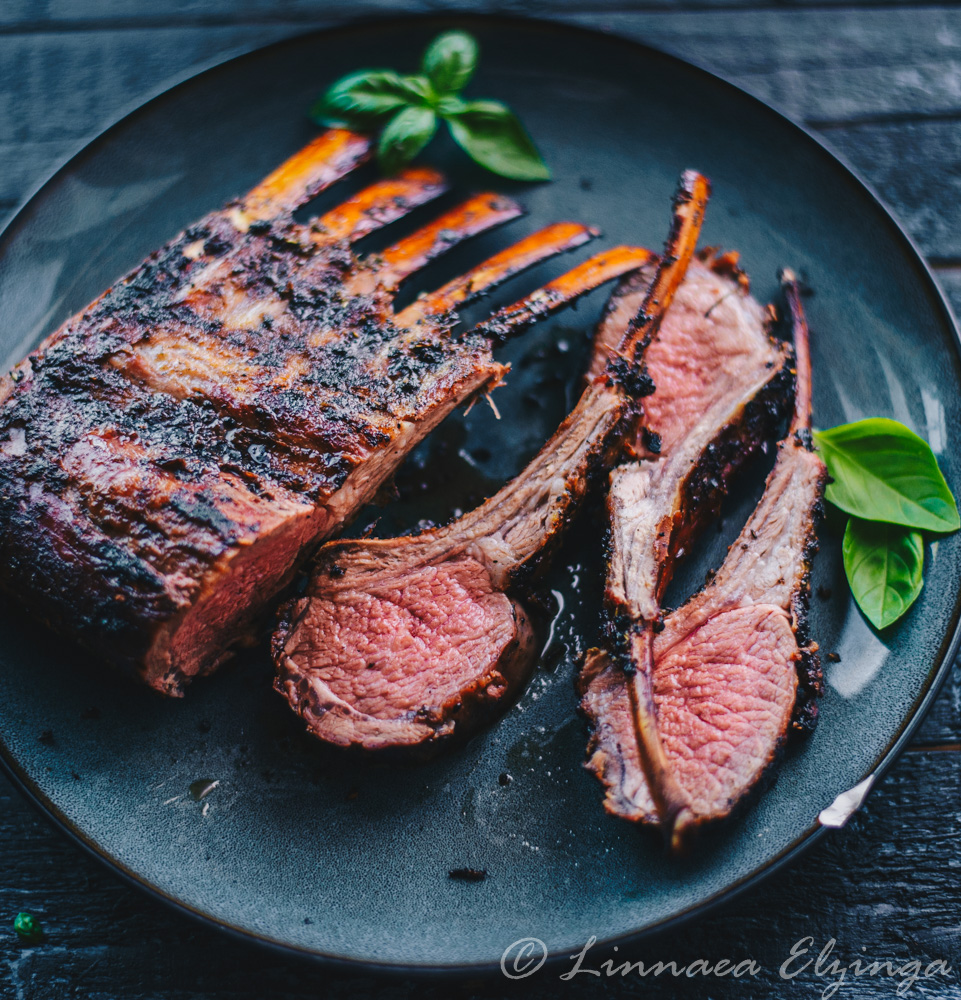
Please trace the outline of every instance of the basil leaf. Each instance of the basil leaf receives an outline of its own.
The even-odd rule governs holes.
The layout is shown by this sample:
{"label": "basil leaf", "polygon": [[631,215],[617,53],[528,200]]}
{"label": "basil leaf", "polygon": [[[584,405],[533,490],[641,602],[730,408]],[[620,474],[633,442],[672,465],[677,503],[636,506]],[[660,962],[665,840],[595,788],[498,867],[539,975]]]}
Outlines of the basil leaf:
{"label": "basil leaf", "polygon": [[475,70],[478,58],[478,46],[472,35],[459,31],[450,31],[440,35],[428,46],[423,58],[422,69],[439,95],[459,92],[466,84]]}
{"label": "basil leaf", "polygon": [[332,85],[310,110],[311,117],[320,124],[332,125],[375,126],[387,116],[397,111],[413,101],[419,101],[417,91],[397,73],[387,70],[366,70],[345,76]]}
{"label": "basil leaf", "polygon": [[852,517],[848,522],[843,539],[842,550],[845,571],[852,592],[860,608],[876,628],[882,629],[898,620],[912,605],[922,590],[923,540],[920,532],[899,526],[863,520]]}
{"label": "basil leaf", "polygon": [[826,498],[848,513],[867,520],[888,522],[918,529],[942,532],[957,530],[961,524],[956,503],[928,444],[902,424],[886,418],[872,418],[814,433],[821,455],[834,481],[826,489]]}
{"label": "basil leaf", "polygon": [[387,125],[381,134],[378,147],[378,158],[385,172],[392,173],[408,162],[424,148],[433,136],[436,129],[437,119],[433,111],[427,108],[407,107],[396,114]]}
{"label": "basil leaf", "polygon": [[434,106],[438,114],[445,119],[464,112],[469,107],[468,103],[459,97],[452,95],[445,95],[438,98]]}
{"label": "basil leaf", "polygon": [[424,75],[406,75],[401,78],[401,83],[408,95],[410,104],[417,106],[433,107],[436,100],[436,95],[430,81]]}
{"label": "basil leaf", "polygon": [[465,109],[446,118],[453,138],[478,164],[499,175],[516,180],[537,181],[550,179],[550,172],[526,131],[513,113],[503,103],[492,101],[474,101],[467,104]]}

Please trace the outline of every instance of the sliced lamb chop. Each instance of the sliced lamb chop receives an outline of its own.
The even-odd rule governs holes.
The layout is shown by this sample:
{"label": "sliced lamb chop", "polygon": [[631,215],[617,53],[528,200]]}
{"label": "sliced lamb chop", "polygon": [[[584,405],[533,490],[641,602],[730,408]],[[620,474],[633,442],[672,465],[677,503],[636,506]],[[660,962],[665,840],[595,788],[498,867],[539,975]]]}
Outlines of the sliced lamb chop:
{"label": "sliced lamb chop", "polygon": [[[626,436],[634,436],[639,415],[639,396],[650,388],[643,371],[643,354],[691,260],[709,190],[707,179],[690,171],[684,175],[675,202],[675,224],[651,287],[608,364],[589,384],[572,413],[523,472],[479,508],[447,526],[411,537],[329,543],[321,551],[306,596],[288,606],[275,639],[276,685],[315,736],[332,744],[375,750],[398,748],[430,750],[455,735],[463,736],[508,704],[532,668],[536,650],[529,615],[516,592],[556,545],[588,488],[589,480],[611,466]],[[493,329],[509,328],[515,319],[509,310],[493,320]]]}
{"label": "sliced lamb chop", "polygon": [[190,677],[212,670],[320,540],[336,532],[371,498],[408,452],[455,406],[497,385],[507,368],[492,359],[492,344],[647,259],[646,251],[620,247],[597,256],[530,296],[486,326],[454,335],[455,307],[538,261],[580,245],[596,233],[577,223],[560,223],[536,233],[396,316],[392,300],[402,282],[456,243],[521,215],[520,206],[496,194],[479,194],[376,256],[360,261],[349,244],[444,192],[446,183],[432,170],[413,169],[370,186],[307,225],[294,222],[293,211],[368,158],[369,138],[331,129],[289,160],[243,198],[203,218],[60,328],[0,383],[0,584],[45,620],[166,694],[179,694]]}
{"label": "sliced lamb chop", "polygon": [[[683,808],[683,796],[672,777],[656,727],[651,692],[651,643],[659,622],[661,599],[677,561],[705,524],[717,514],[727,486],[737,469],[771,438],[789,400],[789,349],[769,336],[770,314],[750,296],[748,278],[737,268],[737,255],[705,251],[692,267],[648,355],[648,369],[657,389],[645,404],[645,417],[635,449],[647,458],[622,465],[612,472],[609,493],[609,563],[605,597],[608,619],[605,642],[626,668],[638,737],[653,786],[664,798],[660,807],[670,814]],[[624,278],[595,338],[595,366],[642,293],[644,273]]]}
{"label": "sliced lamb chop", "polygon": [[[771,763],[790,728],[800,686],[805,702],[801,714],[811,720],[822,682],[814,643],[808,644],[806,633],[810,559],[816,550],[815,527],[826,477],[825,467],[813,448],[810,432],[811,380],[807,330],[794,277],[785,271],[783,284],[793,319],[797,373],[794,417],[788,435],[779,445],[776,463],[767,481],[763,497],[710,584],[683,607],[667,616],[653,642],[654,734],[662,744],[666,770],[657,771],[645,760],[637,734],[636,707],[630,693],[633,642],[622,652],[591,651],[580,679],[584,709],[593,725],[589,765],[606,785],[605,809],[612,814],[636,821],[662,824],[676,848],[691,828],[727,815]],[[666,775],[674,786],[667,792],[653,785]],[[637,560],[633,573],[646,572],[647,561]],[[628,579],[623,569],[617,579]]]}

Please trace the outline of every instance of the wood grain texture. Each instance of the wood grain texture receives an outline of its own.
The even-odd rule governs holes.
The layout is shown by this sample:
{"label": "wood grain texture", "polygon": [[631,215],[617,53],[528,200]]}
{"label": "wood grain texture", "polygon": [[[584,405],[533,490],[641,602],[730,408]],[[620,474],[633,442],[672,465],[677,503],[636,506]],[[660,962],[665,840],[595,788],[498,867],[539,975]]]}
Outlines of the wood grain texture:
{"label": "wood grain texture", "polygon": [[[647,0],[629,5],[620,0],[487,0],[332,0],[2,0],[0,18],[0,219],[83,138],[100,130],[141,96],[197,63],[347,18],[421,10],[482,10],[550,16],[635,37],[709,67],[814,127],[876,186],[929,256],[956,311],[961,312],[961,13],[957,5],[801,0],[762,4],[756,0]],[[950,978],[917,982],[909,996],[961,999],[961,857],[961,667],[957,666],[912,745],[845,830],[831,833],[803,859],[700,921],[618,955],[633,961],[755,958],[763,971],[752,980],[578,977],[564,984],[548,972],[510,987],[503,979],[443,986],[337,977],[230,940],[176,916],[111,875],[56,833],[0,777],[0,998],[65,998],[171,1000],[348,997],[636,997],[787,998],[820,996],[834,978],[807,971],[789,982],[777,974],[793,943],[810,934],[816,951],[834,936],[842,965],[854,958],[950,962]],[[897,979],[849,977],[836,995],[854,1000],[896,997]],[[49,933],[43,946],[24,949],[10,930],[13,915],[24,908],[40,915]]]}
{"label": "wood grain texture", "polygon": [[565,21],[614,32],[644,42],[716,70],[798,120],[834,122],[905,113],[915,116],[961,112],[961,12],[958,8],[918,7],[912,9],[716,11],[563,15]]}
{"label": "wood grain texture", "polygon": [[[412,12],[442,9],[458,11],[484,11],[546,16],[569,10],[620,11],[629,6],[621,0],[447,0],[440,4],[424,0],[400,5],[394,0],[329,0],[323,3],[316,0],[154,0],[149,5],[137,0],[5,0],[0,7],[0,25],[19,31],[56,26],[61,28],[166,24],[219,24],[312,19],[319,8],[339,19],[402,9]],[[630,6],[631,11],[747,9],[763,6],[755,0],[640,0]],[[792,8],[868,8],[910,6],[901,0],[780,0],[780,6]]]}

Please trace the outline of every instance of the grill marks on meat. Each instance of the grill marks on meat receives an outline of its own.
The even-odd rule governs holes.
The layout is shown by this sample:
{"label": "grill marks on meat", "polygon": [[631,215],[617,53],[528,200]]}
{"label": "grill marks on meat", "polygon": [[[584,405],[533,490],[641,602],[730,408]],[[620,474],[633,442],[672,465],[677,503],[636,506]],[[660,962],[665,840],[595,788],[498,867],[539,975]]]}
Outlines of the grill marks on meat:
{"label": "grill marks on meat", "polygon": [[[167,694],[179,694],[188,678],[214,668],[255,615],[282,589],[315,543],[337,530],[370,498],[411,448],[458,404],[498,384],[506,370],[490,353],[499,335],[518,331],[544,313],[540,298],[529,296],[496,328],[456,332],[454,306],[532,264],[586,242],[595,232],[574,222],[550,227],[474,271],[468,288],[443,288],[400,316],[393,312],[393,293],[406,278],[458,241],[516,218],[522,211],[513,201],[490,193],[476,196],[374,258],[359,261],[349,244],[445,191],[441,175],[418,168],[376,183],[307,225],[294,222],[291,212],[369,157],[369,138],[331,129],[289,160],[243,198],[201,219],[61,327],[0,383],[0,554],[3,586],[43,618]],[[646,260],[645,252],[621,248],[596,256],[555,282],[547,312]]]}
{"label": "grill marks on meat", "polygon": [[[682,177],[666,256],[608,365],[589,383],[574,410],[524,472],[476,510],[445,527],[411,537],[329,543],[321,549],[307,595],[287,607],[275,638],[276,685],[315,736],[340,746],[431,750],[455,735],[463,736],[506,706],[527,677],[535,657],[534,635],[528,612],[513,591],[543,564],[570,522],[591,481],[617,459],[625,437],[634,435],[639,415],[638,397],[649,385],[643,373],[643,355],[691,260],[708,194],[707,180],[690,172]],[[495,316],[485,327],[498,335],[511,329],[520,313],[510,308]],[[528,300],[527,309],[548,309],[563,288],[548,286]]]}
{"label": "grill marks on meat", "polygon": [[810,366],[807,331],[793,275],[785,273],[785,290],[794,324],[797,377],[795,412],[789,434],[778,446],[778,455],[760,502],[710,584],[683,607],[667,616],[653,642],[652,698],[655,708],[655,725],[673,785],[670,795],[681,795],[681,808],[668,812],[675,803],[653,784],[662,776],[650,767],[638,741],[627,672],[616,656],[595,650],[586,662],[580,681],[584,708],[592,724],[589,765],[606,785],[605,809],[627,819],[663,825],[675,847],[680,846],[692,828],[727,815],[773,761],[795,717],[799,689],[803,697],[802,716],[813,717],[813,698],[820,693],[821,679],[815,644],[808,644],[806,633],[810,560],[816,548],[815,527],[826,477],[825,467],[810,445]]}

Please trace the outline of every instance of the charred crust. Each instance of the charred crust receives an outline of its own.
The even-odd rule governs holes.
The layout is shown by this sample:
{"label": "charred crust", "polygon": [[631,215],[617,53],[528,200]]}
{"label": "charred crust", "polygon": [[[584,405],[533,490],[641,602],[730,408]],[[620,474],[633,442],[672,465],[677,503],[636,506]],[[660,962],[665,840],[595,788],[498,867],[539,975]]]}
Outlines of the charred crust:
{"label": "charred crust", "polygon": [[[235,512],[267,510],[274,501],[320,505],[336,493],[372,451],[389,447],[403,421],[415,420],[442,399],[447,381],[491,365],[488,342],[481,337],[446,338],[451,316],[430,320],[415,339],[393,325],[391,301],[382,293],[351,297],[343,291],[343,276],[363,266],[345,245],[307,245],[285,224],[256,223],[242,233],[221,213],[212,213],[159,250],[53,335],[18,368],[0,411],[0,442],[29,427],[23,454],[7,456],[0,469],[0,551],[5,567],[2,584],[40,619],[130,672],[138,672],[155,639],[193,604],[222,559],[261,530],[258,515]],[[236,357],[252,379],[241,394],[220,383],[184,393],[154,387],[143,357],[169,340]],[[279,299],[285,311],[274,321],[265,309],[260,323],[251,328],[226,328],[217,310],[228,283],[252,302]],[[196,289],[192,284],[198,270],[216,260],[218,279]],[[132,483],[130,489],[105,487],[115,469]],[[173,667],[165,681],[175,689],[183,684]],[[314,334],[325,329],[338,334],[315,343]]]}
{"label": "charred crust", "polygon": [[[231,250],[233,245],[230,240],[221,235],[214,235],[206,239],[203,248],[204,254],[211,257],[219,257],[224,255]],[[203,237],[197,236],[198,239]]]}
{"label": "charred crust", "polygon": [[818,715],[818,703],[824,689],[824,680],[817,643],[810,641],[811,564],[818,549],[817,528],[824,516],[823,493],[827,478],[826,469],[822,466],[816,498],[809,512],[803,557],[803,569],[792,596],[791,609],[794,629],[799,649],[799,656],[796,662],[798,685],[791,725],[796,733],[810,733],[816,726]]}
{"label": "charred crust", "polygon": [[645,426],[641,428],[642,442],[646,450],[655,455],[660,455],[662,445],[661,436],[657,433]]}
{"label": "charred crust", "polygon": [[742,294],[747,295],[750,291],[750,281],[748,275],[739,267],[740,255],[738,251],[721,252],[719,247],[706,247],[699,251],[697,255],[699,260],[707,266],[719,276],[728,278],[736,283]]}
{"label": "charred crust", "polygon": [[281,603],[277,611],[275,628],[271,634],[270,643],[270,649],[272,660],[276,663],[280,662],[284,654],[284,648],[296,617],[297,599],[292,599]]}
{"label": "charred crust", "polygon": [[607,369],[608,384],[619,386],[629,397],[636,400],[641,399],[654,393],[656,386],[647,371],[646,366],[633,363],[620,356],[615,356],[609,361]]}
{"label": "charred crust", "polygon": [[687,548],[706,523],[717,516],[730,482],[738,470],[758,453],[766,443],[775,440],[793,404],[794,375],[785,355],[779,369],[756,396],[744,407],[738,419],[728,424],[704,451],[683,486],[681,509],[692,515],[671,540],[671,556],[682,548]]}

